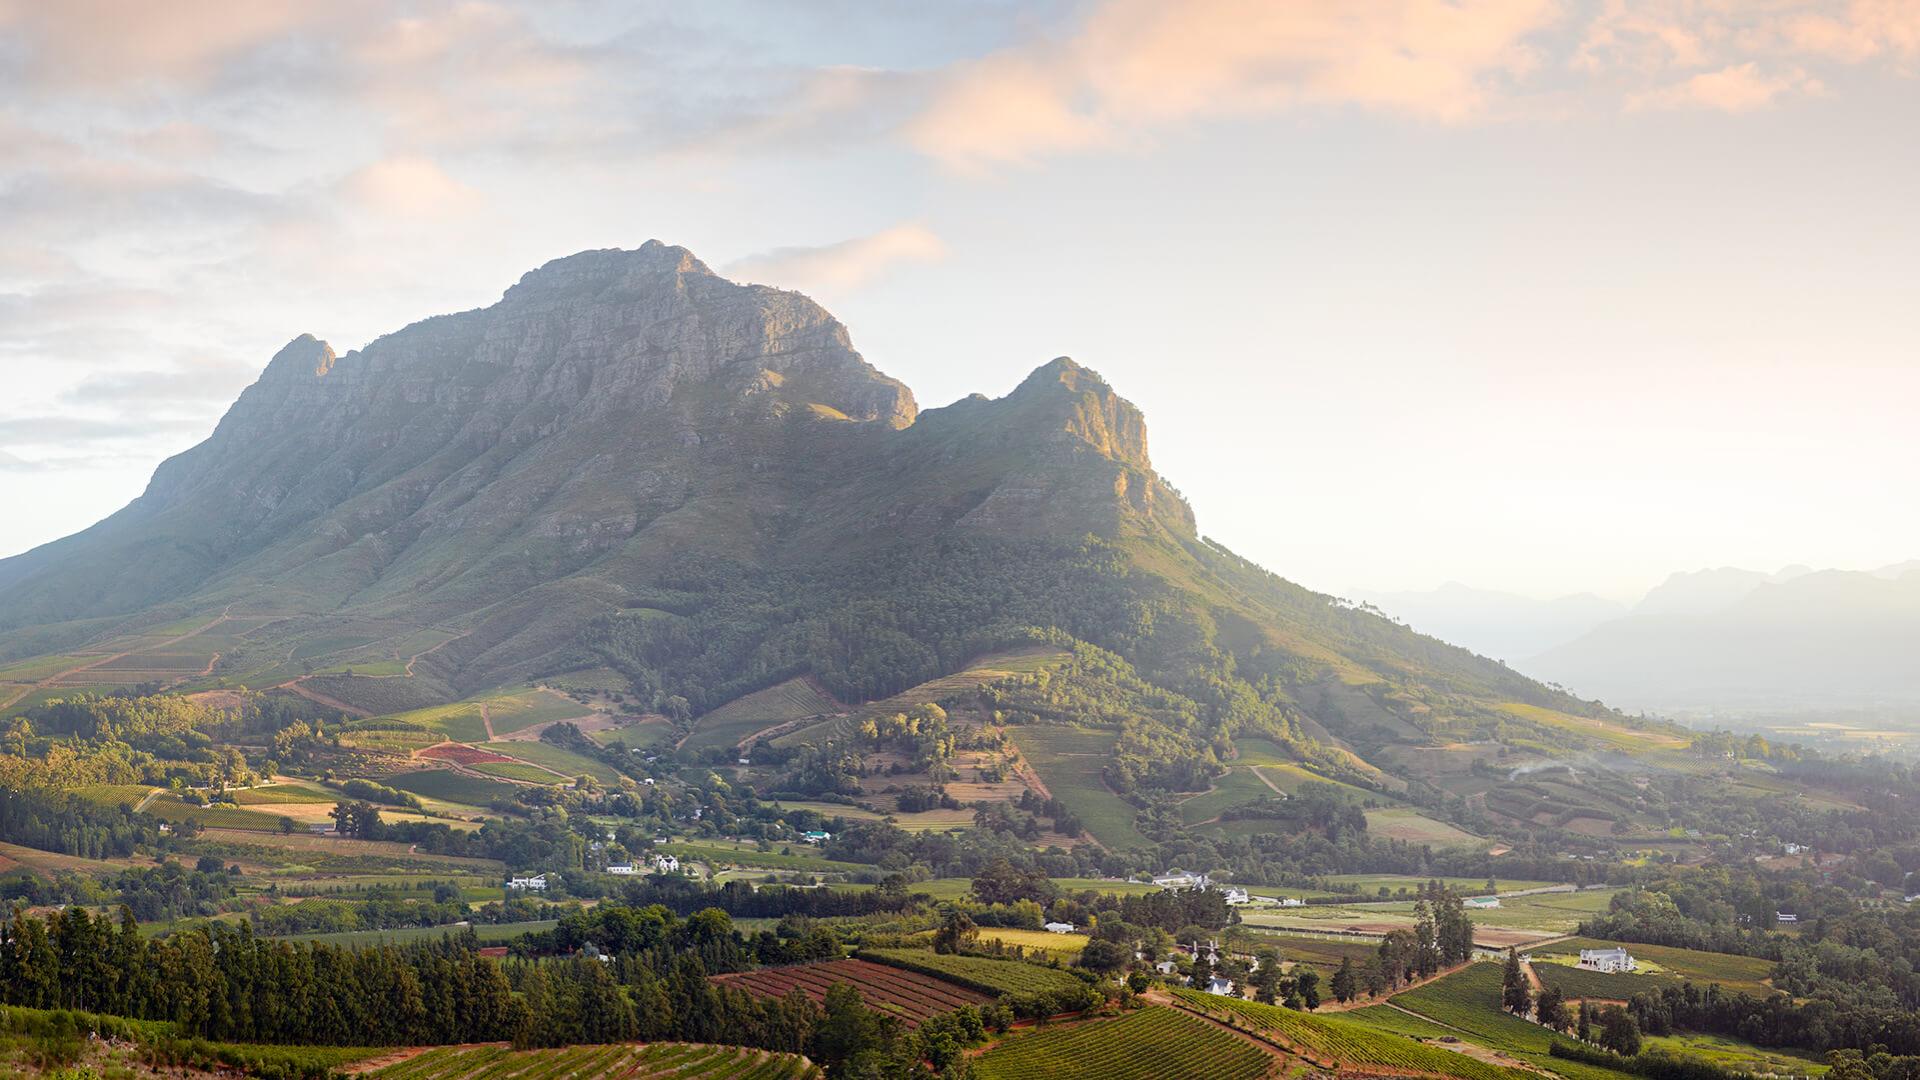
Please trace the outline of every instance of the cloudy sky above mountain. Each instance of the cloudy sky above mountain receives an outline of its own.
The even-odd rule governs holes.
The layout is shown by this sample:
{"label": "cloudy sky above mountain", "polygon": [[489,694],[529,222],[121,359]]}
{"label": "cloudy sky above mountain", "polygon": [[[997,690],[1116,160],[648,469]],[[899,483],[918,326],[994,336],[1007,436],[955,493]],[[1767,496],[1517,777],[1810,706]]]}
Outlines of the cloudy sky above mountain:
{"label": "cloudy sky above mountain", "polygon": [[1920,199],[1920,7],[1903,0],[1380,0],[1376,2],[786,3],[125,3],[0,1],[0,555],[82,528],[137,494],[156,461],[197,441],[279,345],[305,331],[349,349],[421,315],[487,304],[527,268],[581,248],[681,242],[725,273],[811,292],[849,323],[866,355],[933,405],[977,389],[999,394],[1048,357],[1067,353],[1099,369],[1149,412],[1157,465],[1197,503],[1204,530],[1293,578],[1321,587],[1419,588],[1450,579],[1544,595],[1581,589],[1632,595],[1679,567],[1721,564],[1875,566],[1915,555],[1919,306]]}

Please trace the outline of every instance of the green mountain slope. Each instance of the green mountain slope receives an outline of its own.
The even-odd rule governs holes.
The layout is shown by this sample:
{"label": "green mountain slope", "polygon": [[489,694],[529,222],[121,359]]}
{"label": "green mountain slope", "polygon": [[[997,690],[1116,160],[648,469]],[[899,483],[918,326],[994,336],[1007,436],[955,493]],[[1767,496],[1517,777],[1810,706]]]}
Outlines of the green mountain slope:
{"label": "green mountain slope", "polygon": [[[1114,734],[1120,783],[1185,790],[1204,785],[1241,739],[1265,739],[1324,772],[1383,791],[1403,791],[1408,776],[1455,800],[1475,794],[1459,781],[1487,758],[1619,750],[1624,721],[1492,662],[1288,582],[1201,537],[1187,502],[1152,470],[1143,415],[1095,373],[1062,357],[1043,365],[1009,394],[919,412],[908,390],[862,361],[843,326],[804,296],[723,281],[685,250],[653,242],[635,251],[582,252],[529,273],[493,307],[425,320],[344,356],[304,335],[281,351],[206,442],[163,464],[140,499],[87,531],[0,563],[0,704],[99,682],[114,665],[145,673],[167,649],[173,685],[275,685],[310,675],[303,688],[369,713],[397,712],[575,670],[613,668],[644,704],[699,714],[788,679],[807,675],[843,703],[872,701],[957,670],[989,650],[1044,640],[1074,650],[1073,662],[1019,704],[1038,719],[1095,717]],[[218,648],[173,637],[204,622]],[[1482,746],[1462,759],[1425,748]],[[1450,779],[1434,762],[1463,761]]]}

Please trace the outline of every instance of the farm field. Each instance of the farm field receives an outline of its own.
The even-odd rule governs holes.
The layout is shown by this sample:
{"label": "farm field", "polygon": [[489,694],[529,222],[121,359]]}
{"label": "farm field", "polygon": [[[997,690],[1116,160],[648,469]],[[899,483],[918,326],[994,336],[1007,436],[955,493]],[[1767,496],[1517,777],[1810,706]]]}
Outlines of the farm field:
{"label": "farm field", "polygon": [[495,737],[520,731],[538,724],[582,718],[591,714],[593,710],[559,693],[541,689],[529,689],[483,700]]}
{"label": "farm field", "polygon": [[857,871],[870,868],[863,864],[837,861],[800,853],[801,846],[795,846],[795,854],[783,854],[778,851],[763,852],[748,844],[734,846],[722,841],[706,841],[698,843],[672,843],[658,846],[658,850],[680,858],[720,864],[825,873]]}
{"label": "farm field", "polygon": [[230,792],[240,806],[265,806],[306,803],[332,803],[345,799],[344,795],[316,786],[299,783],[277,783],[269,785]]}
{"label": "farm field", "polygon": [[993,1000],[986,994],[928,975],[858,958],[760,969],[742,973],[711,976],[712,981],[739,988],[761,998],[779,998],[797,988],[817,1002],[824,1001],[827,990],[836,984],[851,983],[859,989],[867,1006],[898,1017],[912,1027],[931,1016],[969,1004],[980,1005]]}
{"label": "farm field", "polygon": [[202,834],[199,843],[230,843],[289,853],[295,858],[304,855],[340,855],[384,860],[394,865],[394,869],[386,872],[405,872],[419,866],[444,865],[493,872],[503,869],[502,864],[495,860],[409,851],[409,844],[393,841],[365,840],[336,836],[305,833],[256,832],[209,827]]}
{"label": "farm field", "polygon": [[482,748],[545,767],[569,778],[585,774],[604,784],[618,784],[621,774],[602,762],[565,748],[537,741],[483,743]]}
{"label": "farm field", "polygon": [[178,795],[167,793],[156,797],[146,806],[145,811],[168,822],[196,821],[204,827],[262,831],[279,831],[281,814],[225,806],[196,806],[183,802]]}
{"label": "farm field", "polygon": [[1057,934],[1042,930],[982,927],[978,932],[978,940],[985,942],[998,942],[1004,945],[1021,947],[1031,952],[1040,952],[1054,955],[1065,961],[1079,956],[1089,939],[1088,935],[1078,933]]}
{"label": "farm field", "polygon": [[556,785],[567,782],[565,778],[541,767],[515,760],[481,762],[470,766],[473,770],[490,776],[536,784]]}
{"label": "farm field", "polygon": [[1166,1007],[1150,1006],[1114,1019],[1062,1025],[1012,1035],[974,1060],[980,1080],[1062,1080],[1083,1077],[1105,1080],[1255,1080],[1268,1074],[1275,1065],[1274,1057],[1240,1037],[1213,1024]]}
{"label": "farm field", "polygon": [[821,802],[801,800],[773,800],[772,805],[782,811],[801,809],[811,810],[826,817],[841,817],[851,821],[883,821],[886,815],[862,807],[830,802]]}
{"label": "farm field", "polygon": [[1077,815],[1094,838],[1111,849],[1145,848],[1151,844],[1135,827],[1136,809],[1107,787],[1102,772],[1115,740],[1114,733],[1053,725],[1010,726],[1008,733],[1050,792]]}
{"label": "farm field", "polygon": [[[1413,892],[1434,878],[1412,875],[1374,874],[1340,874],[1327,876],[1324,880],[1329,887],[1372,895],[1383,887],[1395,892],[1403,888]],[[1486,878],[1438,877],[1440,882],[1465,896],[1486,895]],[[1529,880],[1495,879],[1496,892],[1504,892],[1546,887],[1557,883]]]}
{"label": "farm field", "polygon": [[1554,1037],[1547,1029],[1503,1011],[1499,1005],[1502,985],[1502,964],[1491,962],[1479,962],[1426,985],[1391,996],[1391,1002],[1445,1026],[1460,1030],[1481,1044],[1504,1051],[1545,1055]]}
{"label": "farm field", "polygon": [[1369,832],[1375,836],[1427,845],[1438,848],[1468,847],[1487,844],[1485,839],[1466,832],[1450,824],[1428,817],[1413,809],[1397,807],[1365,811]]}
{"label": "farm field", "polygon": [[1823,1061],[1785,1049],[1760,1047],[1734,1039],[1706,1034],[1677,1034],[1664,1036],[1647,1036],[1645,1041],[1648,1048],[1666,1050],[1687,1056],[1700,1057],[1726,1068],[1762,1075],[1815,1077],[1825,1075],[1830,1067]]}
{"label": "farm field", "polygon": [[1433,1073],[1470,1080],[1518,1080],[1527,1074],[1512,1068],[1490,1064],[1455,1052],[1424,1045],[1406,1034],[1385,1030],[1338,1015],[1317,1016],[1289,1009],[1183,989],[1172,992],[1187,1007],[1215,1016],[1231,1016],[1285,1045],[1288,1049],[1324,1068],[1340,1063]]}
{"label": "farm field", "polygon": [[694,750],[735,745],[756,732],[780,723],[844,711],[845,707],[806,677],[797,677],[732,700],[701,716],[682,745],[683,749]]}
{"label": "farm field", "polygon": [[515,791],[511,785],[470,776],[445,769],[424,769],[418,771],[388,776],[380,781],[386,785],[422,796],[470,806],[485,806],[499,798],[511,797]]}
{"label": "farm field", "polygon": [[283,936],[279,940],[328,943],[337,945],[358,946],[387,942],[402,943],[421,941],[436,941],[447,935],[471,929],[482,945],[505,943],[524,934],[549,930],[557,925],[557,920],[534,920],[515,923],[489,924],[475,924],[469,927],[443,926],[293,934]]}
{"label": "farm field", "polygon": [[461,702],[406,711],[385,718],[441,732],[456,742],[478,743],[486,741],[488,731],[478,702]]}
{"label": "farm field", "polygon": [[960,694],[1014,675],[1038,672],[1064,661],[1068,654],[1060,650],[1044,647],[1031,647],[986,655],[973,661],[962,671],[917,685],[890,697],[854,708],[842,717],[799,729],[776,737],[773,744],[783,747],[818,741],[845,733],[866,716],[891,714]]}
{"label": "farm field", "polygon": [[[1773,964],[1763,959],[1665,946],[1636,944],[1625,944],[1635,959],[1649,961],[1675,976],[1693,981],[1718,983],[1727,989],[1761,995],[1771,992],[1765,981],[1772,974]],[[1558,955],[1577,957],[1579,950],[1611,947],[1619,943],[1587,938],[1572,938],[1535,949],[1535,954],[1542,957]],[[1546,964],[1536,964],[1536,971],[1545,970]]]}
{"label": "farm field", "polygon": [[800,1056],[738,1047],[675,1043],[567,1047],[555,1049],[514,1051],[499,1045],[438,1047],[363,1075],[383,1080],[460,1080],[481,1075],[493,1080],[650,1080],[659,1076],[687,1080],[810,1080],[820,1075],[819,1069]]}
{"label": "farm field", "polygon": [[1543,985],[1559,989],[1567,998],[1625,1001],[1637,993],[1670,985],[1674,980],[1663,976],[1639,973],[1605,973],[1557,963],[1537,962],[1530,966]]}
{"label": "farm field", "polygon": [[1189,825],[1197,825],[1212,820],[1231,807],[1275,797],[1277,793],[1259,778],[1252,766],[1235,766],[1213,780],[1214,789],[1179,802],[1178,808],[1184,822]]}
{"label": "farm field", "polygon": [[902,949],[870,949],[861,951],[859,958],[923,973],[993,996],[1008,993],[1030,993],[1069,989],[1081,985],[1080,980],[1067,971],[1019,961],[951,954],[941,954],[926,950]]}

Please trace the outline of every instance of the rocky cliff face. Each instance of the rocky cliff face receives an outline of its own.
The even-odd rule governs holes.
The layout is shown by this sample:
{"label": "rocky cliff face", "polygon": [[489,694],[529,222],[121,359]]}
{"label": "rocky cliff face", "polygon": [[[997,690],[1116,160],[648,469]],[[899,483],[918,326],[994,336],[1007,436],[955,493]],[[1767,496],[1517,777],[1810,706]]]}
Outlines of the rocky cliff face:
{"label": "rocky cliff face", "polygon": [[1142,415],[1092,372],[1062,358],[1042,367],[1005,399],[974,398],[921,416],[907,387],[870,367],[852,347],[845,327],[803,295],[724,281],[686,250],[652,241],[636,251],[584,251],[529,272],[492,307],[428,319],[344,355],[305,334],[285,345],[205,442],[163,464],[143,496],[93,529],[0,564],[0,629],[213,604],[289,615],[342,613],[481,624],[469,650],[506,649],[534,623],[549,644],[580,618],[620,607],[633,589],[651,585],[668,559],[691,546],[764,565],[803,563],[952,529],[1039,536],[1194,531],[1188,506],[1151,471]]}

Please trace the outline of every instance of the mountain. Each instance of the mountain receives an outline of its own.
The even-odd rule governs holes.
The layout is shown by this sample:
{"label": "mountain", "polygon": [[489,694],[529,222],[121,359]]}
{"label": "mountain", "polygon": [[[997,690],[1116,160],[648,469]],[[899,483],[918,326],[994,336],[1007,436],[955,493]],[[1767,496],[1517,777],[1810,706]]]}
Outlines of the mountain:
{"label": "mountain", "polygon": [[1920,674],[1911,659],[1920,653],[1920,568],[1904,564],[1865,572],[1793,568],[1774,574],[1728,569],[1674,575],[1629,614],[1564,645],[1518,663],[1522,669],[1623,707],[1659,710],[1823,709],[1920,702]]}
{"label": "mountain", "polygon": [[1531,656],[1572,640],[1603,623],[1626,614],[1626,606],[1585,592],[1544,601],[1511,593],[1473,588],[1454,581],[1429,591],[1359,592],[1358,597],[1421,631],[1490,657],[1511,661]]}
{"label": "mountain", "polygon": [[1396,792],[1454,775],[1433,800],[1467,798],[1504,775],[1478,766],[1491,753],[1569,754],[1640,739],[1621,719],[1474,654],[1281,579],[1200,536],[1189,504],[1151,468],[1144,416],[1094,372],[1062,357],[1042,365],[1009,393],[920,411],[908,389],[865,362],[838,321],[800,294],[724,281],[686,250],[651,241],[636,251],[585,251],[531,271],[491,307],[427,319],[343,355],[308,335],[284,346],[205,442],[162,464],[140,498],[88,530],[0,563],[0,708],[85,686],[288,687],[359,714],[381,715],[535,681],[577,676],[673,717],[703,716],[745,695],[802,676],[843,702],[871,701],[958,671],[989,651],[1046,644],[1072,657],[1027,713],[1107,730],[1110,785],[1201,783],[1259,739],[1326,775]]}

